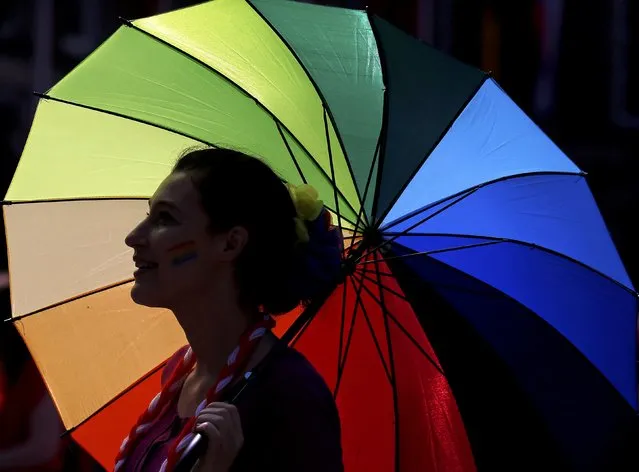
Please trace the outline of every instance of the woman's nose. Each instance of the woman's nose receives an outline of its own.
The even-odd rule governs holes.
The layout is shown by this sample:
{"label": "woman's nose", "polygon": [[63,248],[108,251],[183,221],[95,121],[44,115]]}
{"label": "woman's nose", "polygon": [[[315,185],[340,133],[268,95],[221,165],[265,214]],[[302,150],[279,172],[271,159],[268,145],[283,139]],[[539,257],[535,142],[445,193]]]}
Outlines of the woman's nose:
{"label": "woman's nose", "polygon": [[147,243],[147,238],[145,230],[145,221],[141,221],[126,237],[125,240],[125,244],[131,248],[135,248],[143,246]]}

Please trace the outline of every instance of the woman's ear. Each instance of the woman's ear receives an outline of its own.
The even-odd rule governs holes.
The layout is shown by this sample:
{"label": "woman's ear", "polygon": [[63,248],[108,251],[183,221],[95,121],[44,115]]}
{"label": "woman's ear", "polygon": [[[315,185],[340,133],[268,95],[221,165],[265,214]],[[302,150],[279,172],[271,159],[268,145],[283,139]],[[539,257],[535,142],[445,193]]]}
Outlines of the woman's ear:
{"label": "woman's ear", "polygon": [[232,228],[223,235],[221,258],[222,260],[230,262],[237,259],[245,247],[248,242],[249,236],[248,231],[243,226],[237,226]]}

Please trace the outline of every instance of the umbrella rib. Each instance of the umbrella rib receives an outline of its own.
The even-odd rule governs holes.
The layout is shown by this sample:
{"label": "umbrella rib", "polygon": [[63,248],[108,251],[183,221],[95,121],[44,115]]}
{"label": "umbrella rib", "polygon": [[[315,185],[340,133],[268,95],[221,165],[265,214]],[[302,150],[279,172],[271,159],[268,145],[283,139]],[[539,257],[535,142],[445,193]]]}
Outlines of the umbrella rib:
{"label": "umbrella rib", "polygon": [[214,144],[193,135],[162,125],[140,118],[133,117],[115,111],[103,109],[101,108],[52,96],[44,93],[34,92],[33,94],[41,99],[48,100],[93,111],[110,115],[154,127],[166,131],[197,141],[211,147],[215,147]]}
{"label": "umbrella rib", "polygon": [[[462,292],[482,296],[494,298],[502,298],[488,292],[483,292],[478,290],[474,290],[462,287],[452,284],[447,284],[430,280],[427,281],[422,278],[415,276],[410,279],[427,283],[437,288],[452,289],[458,292]],[[357,272],[368,280],[375,282],[373,278],[369,274],[375,274],[374,271],[363,269],[358,269]],[[380,286],[386,290],[410,303],[410,301],[406,296],[399,293],[387,286],[388,285],[381,284]],[[391,277],[396,278],[395,274],[382,273],[379,275],[386,277]],[[402,279],[406,279],[407,275],[401,275]]]}
{"label": "umbrella rib", "polygon": [[372,260],[368,261],[360,262],[361,265],[373,263],[390,260],[403,259],[414,256],[425,256],[444,253],[451,252],[468,249],[499,244],[507,242],[503,240],[499,240],[497,241],[491,241],[473,244],[458,246],[447,248],[428,251],[418,252],[414,252],[410,254],[395,256],[384,256],[379,259]]}
{"label": "umbrella rib", "polygon": [[349,259],[354,252],[358,250],[358,249],[362,243],[361,236],[359,241],[355,240],[355,237],[350,237],[344,238],[344,242],[348,239],[352,239],[350,246],[346,247],[346,244],[344,244],[345,250],[344,248],[343,255],[343,261],[346,265]]}
{"label": "umbrella rib", "polygon": [[360,206],[364,205],[358,188],[356,184],[355,175],[350,162],[347,151],[345,146],[339,129],[337,125],[329,105],[320,88],[305,65],[292,47],[274,26],[251,1],[247,0],[247,3],[264,22],[286,47],[294,58],[305,74],[321,101],[324,109],[328,116],[334,129],[341,149],[345,158],[346,163],[359,200]]}
{"label": "umbrella rib", "polygon": [[338,224],[340,235],[343,233],[342,228],[341,216],[339,209],[339,202],[337,196],[337,185],[335,177],[335,173],[333,157],[331,144],[330,135],[328,127],[328,115],[325,107],[323,110],[323,117],[326,139],[326,141],[329,159],[334,195],[336,207],[336,212]]}
{"label": "umbrella rib", "polygon": [[[308,315],[309,308],[307,308],[295,321],[284,334],[281,339],[293,347],[294,347],[316,317],[315,316],[316,313]],[[301,323],[301,326],[298,325]]]}
{"label": "umbrella rib", "polygon": [[346,309],[346,297],[348,285],[344,282],[343,290],[342,305],[340,327],[339,340],[337,366],[337,375],[334,397],[336,397],[337,386],[339,381],[337,379],[339,379],[341,375],[342,363],[342,355],[344,348],[344,329]]}
{"label": "umbrella rib", "polygon": [[363,266],[356,266],[356,270],[360,272],[366,273],[370,273],[375,274],[379,273],[379,275],[390,277],[395,277],[395,275],[391,272],[385,272],[381,270],[378,272],[374,270],[370,270],[367,268]]}
{"label": "umbrella rib", "polygon": [[15,322],[38,314],[60,306],[69,303],[106,291],[130,283],[134,281],[133,277],[125,280],[118,282],[87,292],[81,294],[47,306],[26,314],[3,320],[6,322]]}
{"label": "umbrella rib", "polygon": [[[410,333],[394,315],[389,311],[387,309],[383,301],[376,297],[369,288],[364,285],[364,288],[371,297],[377,302],[388,317],[406,336],[415,346],[420,352],[436,369],[440,373],[444,376],[446,375],[438,364],[420,345],[417,341]],[[380,282],[380,286],[384,287],[383,286]]]}
{"label": "umbrella rib", "polygon": [[[380,149],[380,136],[378,136],[373,158],[368,174],[363,197],[363,201],[362,205],[358,214],[357,223],[355,230],[358,230],[360,221],[364,224],[362,217],[363,214],[366,219],[365,205],[366,199],[367,199],[373,174],[373,170],[377,161],[379,155]],[[365,222],[368,223],[368,221]]]}
{"label": "umbrella rib", "polygon": [[[42,99],[54,101],[68,105],[91,110],[100,113],[116,116],[120,118],[137,122],[180,135],[197,141],[212,147],[217,147],[213,144],[203,140],[161,125],[115,112],[79,103],[58,98],[43,94],[35,93]],[[79,200],[117,199],[148,199],[148,197],[113,197],[97,198],[93,197],[91,198],[51,200],[37,200],[25,202],[4,202],[4,204],[30,203]],[[340,191],[335,186],[330,178],[321,167],[318,167],[324,176],[330,183],[337,193],[341,196],[352,211],[356,213],[355,209],[351,207],[349,203]],[[272,115],[271,115],[278,125],[286,129],[284,125]],[[344,216],[340,216],[347,222],[355,225],[355,223]],[[331,210],[335,210],[329,206],[326,205]],[[316,160],[310,159],[314,162]],[[309,153],[304,149],[307,154]]]}
{"label": "umbrella rib", "polygon": [[304,333],[316,316],[319,311],[331,296],[332,291],[316,296],[302,313],[297,318],[281,337],[281,341],[294,346]]}
{"label": "umbrella rib", "polygon": [[[384,301],[384,292],[380,289],[380,306],[382,310],[389,354],[390,371],[393,400],[395,435],[395,471],[398,472],[401,470],[400,465],[400,425],[399,402],[399,397],[397,387],[397,380],[395,368],[395,361],[393,351],[392,340],[390,331],[389,314]],[[365,285],[362,280],[361,285],[366,289]],[[375,300],[374,295],[368,290],[371,295]],[[376,268],[379,269],[379,264],[376,264]]]}
{"label": "umbrella rib", "polygon": [[[355,223],[348,218],[342,215],[337,217],[340,218],[350,224],[355,225]],[[334,213],[337,214],[336,209],[333,208],[325,204],[323,205]]]}
{"label": "umbrella rib", "polygon": [[[471,239],[488,239],[488,242],[452,248],[450,250],[458,250],[503,243],[509,243],[539,250],[553,256],[558,257],[586,269],[603,278],[608,280],[633,295],[639,296],[636,290],[634,290],[600,271],[570,256],[540,245],[510,238],[498,238],[487,236],[469,235],[450,233],[444,233],[438,234],[432,233],[432,235],[439,236],[464,237]],[[442,250],[419,252],[415,252],[404,245],[395,242],[391,243],[412,252],[408,254],[391,258],[395,259],[404,258],[412,256],[426,256],[440,252],[445,252]],[[412,234],[405,236],[411,236]]]}
{"label": "umbrella rib", "polygon": [[466,189],[432,204],[428,205],[421,209],[411,213],[393,222],[389,225],[383,228],[383,232],[385,235],[387,230],[408,219],[418,215],[446,201],[451,200],[451,201],[438,210],[428,215],[401,232],[393,232],[394,236],[375,247],[371,251],[380,249],[389,244],[399,237],[411,231],[422,224],[458,203],[469,197],[485,187],[504,181],[520,178],[549,175],[558,176],[568,176],[573,175],[580,178],[584,177],[586,173],[580,172],[543,171],[539,172],[531,172],[512,175],[479,184],[469,189]]}
{"label": "umbrella rib", "polygon": [[[52,203],[74,202],[85,201],[100,201],[105,200],[110,201],[133,200],[148,200],[149,196],[104,196],[102,197],[79,197],[57,198],[50,199],[20,200],[16,201],[12,200],[8,200],[0,201],[0,206],[18,205],[29,204]],[[340,217],[345,221],[355,226],[355,223],[345,216]],[[335,212],[335,209],[330,206],[325,204],[328,209]]]}
{"label": "umbrella rib", "polygon": [[[368,274],[377,275],[377,271],[368,268],[363,266],[357,266],[356,271],[357,273],[362,274]],[[395,274],[388,272],[384,272],[380,271],[379,274],[380,276],[389,277],[395,277]]]}
{"label": "umbrella rib", "polygon": [[[356,271],[357,275],[358,275],[371,282],[376,283],[381,287],[390,293],[404,300],[405,301],[409,302],[408,298],[403,294],[385,285],[381,281],[377,281],[372,277],[365,273],[367,272],[359,269]],[[379,274],[380,276],[384,275],[388,277],[388,274]],[[373,275],[376,272],[372,271]]]}
{"label": "umbrella rib", "polygon": [[[336,384],[335,389],[333,393],[333,397],[337,398],[343,375],[349,352],[354,331],[355,323],[358,312],[358,305],[354,303],[354,308],[353,317],[352,317],[347,341],[344,349],[344,353],[343,360],[339,366],[338,364],[338,370]],[[356,288],[356,298],[360,296],[362,287],[362,285]],[[346,290],[346,283],[344,283],[344,290]],[[338,356],[338,363],[339,359],[341,352]]]}
{"label": "umbrella rib", "polygon": [[168,359],[163,362],[147,373],[106,403],[86,418],[76,425],[64,432],[60,437],[64,437],[72,433],[114,403],[160,370],[168,363]]}
{"label": "umbrella rib", "polygon": [[290,342],[290,347],[294,347],[310,325],[315,318],[314,315],[313,317],[305,321],[303,325],[293,336]]}
{"label": "umbrella rib", "polygon": [[[370,318],[367,313],[366,309],[361,296],[357,298],[358,305],[359,304],[363,314],[375,346],[377,351],[385,373],[388,381],[391,383],[391,376],[389,368],[384,360],[384,356],[378,341],[371,323]],[[353,276],[349,279],[355,288],[355,282]],[[365,283],[362,279],[361,284]]]}
{"label": "umbrella rib", "polygon": [[[573,176],[582,178],[588,175],[584,172],[556,171],[535,171],[509,175],[501,177],[488,181],[480,183],[472,187],[464,189],[452,195],[443,198],[435,202],[429,204],[420,209],[410,212],[403,216],[393,221],[389,224],[383,227],[383,231],[386,232],[391,228],[415,216],[441,204],[447,201],[459,198],[462,199],[476,191],[495,184],[510,180],[529,177],[540,176]],[[410,231],[411,228],[404,231]],[[422,224],[423,222],[418,223]]]}
{"label": "umbrella rib", "polygon": [[[276,126],[278,130],[280,136],[299,174],[304,184],[309,183],[304,175],[302,170],[286,138],[279,122],[275,121]],[[336,200],[337,203],[337,197]]]}
{"label": "umbrella rib", "polygon": [[469,96],[459,109],[455,115],[444,129],[438,138],[433,144],[429,150],[425,153],[424,157],[420,160],[403,185],[391,200],[379,219],[379,221],[383,221],[386,216],[409,185],[422,167],[428,158],[441,142],[447,134],[459,117],[479,91],[486,81],[491,77],[490,74],[485,74],[474,90]]}
{"label": "umbrella rib", "polygon": [[444,377],[446,376],[442,369],[438,364],[418,343],[405,327],[393,316],[389,315],[389,319],[405,334],[416,347],[424,357],[426,357],[436,370]]}
{"label": "umbrella rib", "polygon": [[[372,216],[373,220],[383,221],[377,218],[378,205],[379,201],[383,170],[385,162],[386,152],[386,141],[389,118],[389,101],[388,97],[389,79],[387,61],[380,37],[379,32],[375,26],[370,10],[366,9],[367,16],[375,41],[378,54],[384,87],[383,96],[382,122],[378,138],[379,154],[379,159],[376,180],[375,192],[373,202]],[[397,463],[396,465],[397,470],[399,470]]]}
{"label": "umbrella rib", "polygon": [[[433,203],[427,205],[420,209],[410,212],[387,225],[382,228],[383,233],[390,233],[390,229],[407,220],[425,212],[447,201],[453,201],[448,203],[443,208],[444,210],[469,196],[477,190],[479,186],[474,187],[469,189],[466,189],[451,196],[446,197]],[[408,232],[415,227],[410,227],[409,229],[398,232],[392,232],[395,233]],[[441,213],[440,209],[431,216],[435,216]],[[418,222],[421,224],[427,220]]]}
{"label": "umbrella rib", "polygon": [[[373,174],[373,170],[378,159],[380,150],[380,136],[378,135],[376,146],[373,158],[368,174],[363,197],[363,201],[358,217],[357,223],[359,225],[362,213],[366,217],[365,208],[365,202],[368,197],[368,193],[370,189],[370,185],[372,178]],[[356,230],[360,227],[356,226]]]}
{"label": "umbrella rib", "polygon": [[[544,318],[539,316],[529,308],[518,300],[507,293],[503,292],[491,285],[478,279],[480,283],[497,292],[500,299],[506,299],[524,308],[526,316],[534,316],[536,320],[541,321],[548,329],[552,330],[565,339],[568,347],[585,362],[599,373],[610,387],[617,390],[610,379],[604,375],[600,371],[587,356],[551,324]],[[436,259],[433,260],[437,263],[442,264],[457,272],[469,276],[465,272]],[[630,291],[629,295],[633,296],[635,302],[635,306],[639,308],[639,299],[636,293]],[[402,327],[397,319],[392,320],[404,331],[406,335],[410,337],[409,333]],[[482,294],[483,292],[473,291],[471,292]],[[414,272],[412,268],[409,269]],[[417,345],[420,350],[422,349]],[[444,376],[446,375],[442,372]]]}
{"label": "umbrella rib", "polygon": [[[457,198],[433,213],[428,215],[424,218],[419,221],[412,226],[405,230],[406,233],[422,224],[432,218],[443,212],[457,203],[463,200],[474,193],[477,189],[463,194]],[[377,251],[391,243],[400,236],[398,235],[384,241],[376,246],[367,251],[359,257],[356,263],[362,260],[362,258],[372,253]]]}
{"label": "umbrella rib", "polygon": [[343,236],[342,238],[344,242],[346,242],[350,241],[350,246],[344,249],[344,258],[347,258],[351,251],[355,249],[355,248],[359,243],[360,242],[355,240],[359,239],[357,238],[362,239],[362,235],[353,235],[349,236]]}
{"label": "umbrella rib", "polygon": [[362,235],[360,234],[352,234],[354,235],[344,236],[343,239],[345,240],[349,240],[353,239],[353,240],[357,238],[362,238]]}
{"label": "umbrella rib", "polygon": [[[330,179],[326,172],[313,157],[311,153],[307,149],[281,120],[280,120],[263,104],[238,84],[211,66],[153,34],[137,26],[129,20],[122,19],[123,24],[142,34],[183,55],[189,59],[220,77],[245,95],[253,100],[257,105],[260,108],[282,127],[290,135],[309,158],[316,168],[321,173],[330,181]],[[212,147],[216,147],[216,145],[195,137],[160,126],[159,125],[105,110],[72,102],[66,103],[79,106],[101,112],[111,114],[136,121],[170,131],[175,132],[183,136],[196,140]],[[358,213],[338,188],[338,191],[354,214]],[[54,100],[63,101],[60,98]],[[47,98],[55,99],[52,96]]]}
{"label": "umbrella rib", "polygon": [[117,197],[78,197],[58,198],[46,199],[24,200],[5,200],[0,202],[0,206],[47,203],[58,203],[69,202],[88,201],[107,200],[111,201],[128,200],[148,200],[148,196],[123,197],[119,196]]}
{"label": "umbrella rib", "polygon": [[508,241],[518,241],[516,240],[511,240],[507,238],[462,233],[421,232],[411,232],[407,233],[403,232],[384,232],[383,235],[393,236],[397,235],[403,237],[450,237],[455,238],[478,239],[498,240],[501,241],[503,240]]}

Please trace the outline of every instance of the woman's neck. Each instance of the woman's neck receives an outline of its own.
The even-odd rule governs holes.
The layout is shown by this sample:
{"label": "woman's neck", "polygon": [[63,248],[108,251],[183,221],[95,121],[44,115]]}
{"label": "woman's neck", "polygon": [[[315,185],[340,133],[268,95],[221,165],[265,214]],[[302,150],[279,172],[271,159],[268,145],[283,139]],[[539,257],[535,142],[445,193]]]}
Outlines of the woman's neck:
{"label": "woman's neck", "polygon": [[241,308],[232,292],[220,290],[209,290],[207,296],[188,299],[182,306],[173,308],[174,315],[184,331],[187,339],[196,356],[198,377],[211,376],[214,380],[221,369],[243,333],[248,328],[250,314]]}
{"label": "woman's neck", "polygon": [[[188,417],[213,386],[229,355],[237,345],[242,334],[248,327],[254,318],[253,314],[241,309],[238,304],[225,299],[215,298],[214,300],[195,302],[192,299],[189,305],[173,311],[185,333],[188,341],[196,357],[196,366],[186,380],[178,402],[178,413],[184,417]],[[267,334],[260,342],[253,354],[247,366],[248,370],[252,369],[266,357],[277,341],[276,337],[272,334]]]}

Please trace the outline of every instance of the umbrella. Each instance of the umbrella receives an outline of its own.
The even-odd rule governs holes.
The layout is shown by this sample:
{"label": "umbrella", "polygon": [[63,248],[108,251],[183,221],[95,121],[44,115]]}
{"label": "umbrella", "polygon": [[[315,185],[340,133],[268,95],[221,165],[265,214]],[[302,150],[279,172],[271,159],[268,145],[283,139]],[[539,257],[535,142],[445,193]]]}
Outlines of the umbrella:
{"label": "umbrella", "polygon": [[346,470],[537,470],[550,464],[591,471],[621,457],[636,414],[635,342],[637,297],[591,194],[584,175],[505,94],[490,76],[446,56],[366,12],[281,1],[217,0],[125,24],[40,99],[30,133],[4,205],[11,274],[12,319],[18,323],[71,435],[109,468],[132,422],[156,392],[162,363],[186,341],[169,312],[136,306],[128,297],[133,263],[123,238],[144,214],[146,202],[182,150],[195,146],[230,146],[262,157],[289,183],[314,185],[346,237],[344,280],[320,305],[286,315],[278,321],[278,334],[288,332],[292,344],[309,358],[333,390],[342,420]]}

